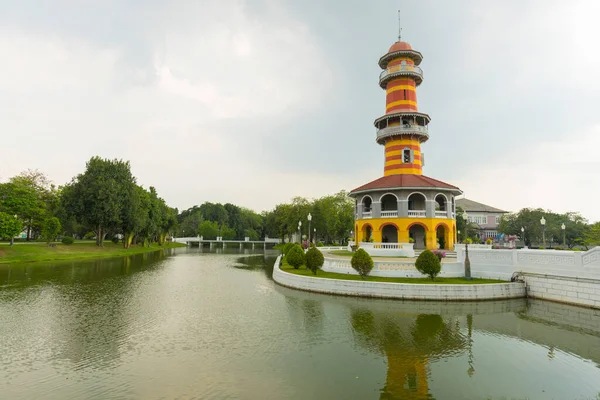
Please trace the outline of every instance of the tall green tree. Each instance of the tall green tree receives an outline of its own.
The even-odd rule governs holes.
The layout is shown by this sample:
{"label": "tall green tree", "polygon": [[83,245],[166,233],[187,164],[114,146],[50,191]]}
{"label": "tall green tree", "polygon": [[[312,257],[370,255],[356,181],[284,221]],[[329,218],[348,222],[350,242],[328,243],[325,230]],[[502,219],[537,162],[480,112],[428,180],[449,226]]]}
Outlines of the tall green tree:
{"label": "tall green tree", "polygon": [[50,217],[45,220],[44,225],[41,232],[42,236],[47,242],[48,246],[51,241],[56,239],[56,238],[61,232],[62,228],[59,219],[55,217]]}
{"label": "tall green tree", "polygon": [[74,178],[71,183],[63,188],[63,200],[68,214],[74,216],[80,222],[96,234],[96,244],[101,247],[107,233],[121,230],[123,209],[123,199],[127,197],[132,185],[135,185],[135,180],[131,173],[129,161],[103,159],[99,157],[93,157],[87,162],[85,172]]}
{"label": "tall green tree", "polygon": [[23,226],[19,219],[13,215],[8,214],[0,211],[0,238],[10,239],[12,246],[14,237],[23,230]]}

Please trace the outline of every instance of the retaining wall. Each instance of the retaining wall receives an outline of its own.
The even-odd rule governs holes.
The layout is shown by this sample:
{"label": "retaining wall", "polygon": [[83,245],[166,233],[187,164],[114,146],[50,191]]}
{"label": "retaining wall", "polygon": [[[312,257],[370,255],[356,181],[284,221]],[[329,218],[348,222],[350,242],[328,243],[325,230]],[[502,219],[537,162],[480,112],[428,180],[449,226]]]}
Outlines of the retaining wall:
{"label": "retaining wall", "polygon": [[428,300],[463,301],[501,299],[505,299],[525,297],[525,283],[513,282],[494,284],[452,285],[387,283],[387,282],[354,281],[302,276],[285,272],[279,268],[281,257],[278,257],[273,270],[273,279],[278,283],[284,286],[315,292],[344,295],[386,298]]}
{"label": "retaining wall", "polygon": [[[600,246],[586,252],[559,251],[553,250],[497,250],[469,249],[469,256],[473,276],[502,279],[509,279],[516,271],[522,275],[527,286],[528,297],[544,299],[600,309]],[[465,258],[464,249],[457,249],[457,260],[462,264]]]}

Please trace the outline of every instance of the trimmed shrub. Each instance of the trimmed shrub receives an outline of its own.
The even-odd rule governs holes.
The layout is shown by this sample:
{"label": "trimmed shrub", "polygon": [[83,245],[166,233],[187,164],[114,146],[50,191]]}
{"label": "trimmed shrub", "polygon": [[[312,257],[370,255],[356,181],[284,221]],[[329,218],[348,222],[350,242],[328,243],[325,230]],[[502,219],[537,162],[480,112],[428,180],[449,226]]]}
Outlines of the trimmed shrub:
{"label": "trimmed shrub", "polygon": [[317,247],[323,247],[324,246],[323,242],[318,242],[317,245]]}
{"label": "trimmed shrub", "polygon": [[284,255],[288,255],[287,254],[291,248],[296,244],[292,242],[287,242],[283,247],[282,251]]}
{"label": "trimmed shrub", "polygon": [[429,276],[433,281],[440,272],[441,270],[441,263],[439,258],[432,251],[428,250],[424,250],[419,256],[416,261],[415,264],[416,269],[423,274]]}
{"label": "trimmed shrub", "polygon": [[370,255],[363,249],[359,248],[352,257],[351,261],[351,265],[359,274],[363,279],[367,277],[371,271],[374,265],[373,261]]}
{"label": "trimmed shrub", "polygon": [[305,257],[306,259],[306,265],[308,269],[312,271],[314,275],[317,275],[317,270],[322,266],[324,262],[324,258],[322,253],[315,247],[311,247],[306,253]]}
{"label": "trimmed shrub", "polygon": [[61,242],[66,245],[70,245],[74,243],[74,241],[73,237],[69,236],[64,236],[66,237],[63,237]]}
{"label": "trimmed shrub", "polygon": [[115,244],[119,243],[120,239],[116,236],[113,236],[111,240],[113,241],[111,242]]}
{"label": "trimmed shrub", "polygon": [[306,260],[304,250],[299,246],[301,245],[294,244],[288,252],[286,256],[287,263],[296,269],[298,269],[301,265],[305,264]]}

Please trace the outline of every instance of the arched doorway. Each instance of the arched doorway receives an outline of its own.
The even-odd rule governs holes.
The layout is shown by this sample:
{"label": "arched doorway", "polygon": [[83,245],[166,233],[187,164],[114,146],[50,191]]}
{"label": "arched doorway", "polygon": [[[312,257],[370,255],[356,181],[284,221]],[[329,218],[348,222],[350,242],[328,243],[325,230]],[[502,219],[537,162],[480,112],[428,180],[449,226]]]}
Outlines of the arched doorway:
{"label": "arched doorway", "polygon": [[398,243],[398,230],[396,226],[391,224],[388,224],[382,227],[382,242],[387,243],[385,242],[394,243]]}
{"label": "arched doorway", "polygon": [[371,225],[367,224],[363,226],[362,231],[362,241],[367,242],[368,242],[371,240],[372,236],[372,229]]}
{"label": "arched doorway", "polygon": [[448,227],[444,224],[441,224],[436,227],[436,239],[440,249],[449,249],[450,241],[450,231]]}
{"label": "arched doorway", "polygon": [[386,217],[397,217],[398,213],[398,201],[397,197],[392,194],[387,194],[382,196],[380,200],[381,204],[381,217],[385,218]]}
{"label": "arched doorway", "polygon": [[370,196],[364,196],[362,200],[362,211],[363,215],[366,214],[370,216],[371,212],[372,200]]}
{"label": "arched doorway", "polygon": [[435,198],[435,211],[436,217],[447,217],[448,206],[448,202],[446,197],[442,194],[438,194]]}
{"label": "arched doorway", "polygon": [[426,230],[424,226],[419,224],[414,224],[409,227],[409,237],[414,240],[414,249],[426,249]]}
{"label": "arched doorway", "polygon": [[412,193],[408,198],[408,209],[409,217],[426,217],[426,199],[424,195],[420,193]]}

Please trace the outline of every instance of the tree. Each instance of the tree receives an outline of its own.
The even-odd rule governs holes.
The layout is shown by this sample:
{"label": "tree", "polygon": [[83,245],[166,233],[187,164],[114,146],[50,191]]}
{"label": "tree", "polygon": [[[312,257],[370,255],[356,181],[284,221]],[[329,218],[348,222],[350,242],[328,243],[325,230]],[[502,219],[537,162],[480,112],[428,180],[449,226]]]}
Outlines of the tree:
{"label": "tree", "polygon": [[352,268],[356,270],[364,280],[369,274],[374,266],[374,263],[370,255],[363,249],[359,248],[353,255],[351,259],[351,264]]}
{"label": "tree", "polygon": [[[549,210],[525,208],[515,213],[506,214],[502,217],[497,231],[510,235],[516,235],[523,239],[522,227],[524,228],[525,244],[530,247],[534,243],[541,243],[544,235],[552,247],[552,243],[562,243],[564,234],[566,245],[570,248],[578,244],[583,244],[583,236],[587,226],[587,220],[577,212],[567,212],[563,214],[554,213]],[[542,216],[546,220],[546,224],[544,228],[540,222]],[[564,233],[561,227],[564,222],[565,228]]]}
{"label": "tree", "polygon": [[21,232],[23,228],[22,224],[19,219],[12,215],[6,213],[0,212],[0,238],[10,239],[12,246],[14,236]]}
{"label": "tree", "polygon": [[219,227],[217,223],[212,221],[203,221],[200,225],[198,229],[199,235],[208,240],[212,240],[216,239],[217,236],[219,236]]}
{"label": "tree", "polygon": [[315,247],[310,247],[306,253],[306,265],[308,269],[312,271],[314,275],[317,275],[317,270],[322,266],[324,262],[324,258],[322,253]]}
{"label": "tree", "polygon": [[583,244],[586,246],[591,246],[600,245],[600,222],[597,222],[593,224],[589,226],[589,227],[586,231],[583,236]]}
{"label": "tree", "polygon": [[61,231],[62,229],[60,222],[57,217],[49,217],[44,223],[42,230],[42,236],[47,242],[49,246],[50,241],[55,239]]}
{"label": "tree", "polygon": [[287,263],[296,269],[298,269],[302,265],[306,263],[306,260],[304,250],[297,243],[287,252],[286,259]]}
{"label": "tree", "polygon": [[441,263],[439,258],[432,251],[428,250],[424,250],[419,256],[416,261],[415,264],[416,269],[423,274],[429,276],[433,281],[438,274],[440,273],[441,269]]}
{"label": "tree", "polygon": [[87,162],[85,172],[74,178],[71,183],[63,189],[63,200],[68,214],[74,216],[77,220],[96,234],[96,244],[102,248],[104,238],[109,231],[121,230],[122,224],[122,218],[124,202],[131,190],[131,185],[135,185],[135,180],[131,173],[129,161],[101,159],[100,157],[93,157]]}
{"label": "tree", "polygon": [[33,229],[39,228],[45,217],[45,205],[40,194],[36,190],[35,186],[30,182],[23,178],[19,177],[14,177],[8,182],[0,185],[0,211],[12,215],[18,215],[19,219],[24,222],[27,232],[28,241],[31,238]]}

